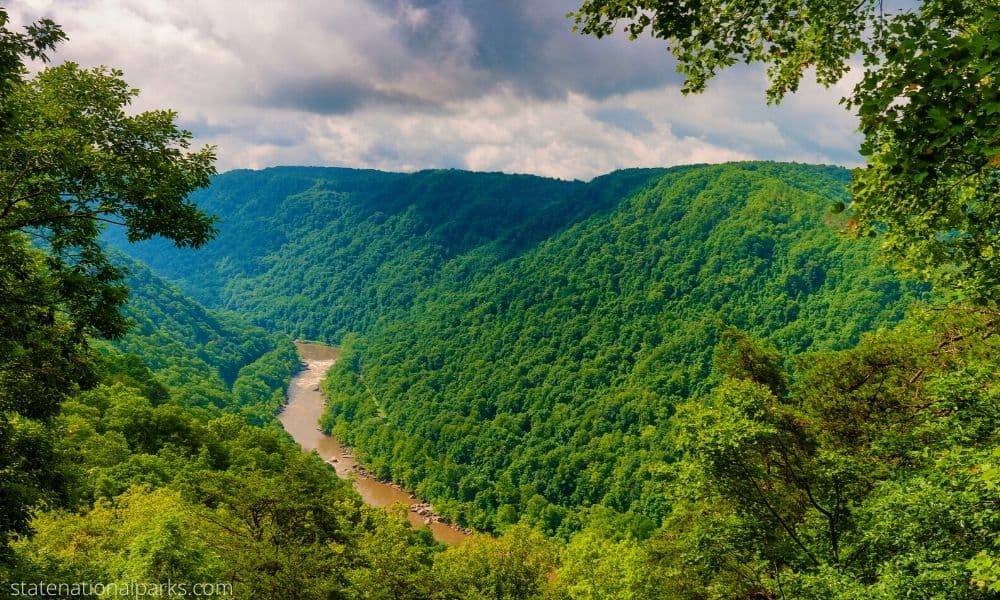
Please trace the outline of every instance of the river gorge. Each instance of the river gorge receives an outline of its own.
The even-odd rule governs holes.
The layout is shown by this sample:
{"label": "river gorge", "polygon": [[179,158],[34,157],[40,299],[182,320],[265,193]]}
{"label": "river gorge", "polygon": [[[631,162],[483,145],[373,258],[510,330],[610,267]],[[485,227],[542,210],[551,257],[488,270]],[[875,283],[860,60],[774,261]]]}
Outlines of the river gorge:
{"label": "river gorge", "polygon": [[354,457],[351,451],[319,428],[319,421],[325,408],[325,398],[320,390],[319,386],[328,369],[336,362],[340,353],[339,348],[314,343],[296,342],[296,347],[304,368],[293,377],[289,385],[287,403],[278,417],[284,428],[305,451],[314,451],[335,470],[339,477],[352,480],[355,489],[367,504],[377,507],[388,507],[400,503],[406,506],[408,519],[414,527],[429,526],[435,539],[448,544],[456,545],[469,536],[466,532],[453,525],[437,520],[436,516],[429,512],[426,505],[411,494],[394,484],[380,481],[369,475]]}

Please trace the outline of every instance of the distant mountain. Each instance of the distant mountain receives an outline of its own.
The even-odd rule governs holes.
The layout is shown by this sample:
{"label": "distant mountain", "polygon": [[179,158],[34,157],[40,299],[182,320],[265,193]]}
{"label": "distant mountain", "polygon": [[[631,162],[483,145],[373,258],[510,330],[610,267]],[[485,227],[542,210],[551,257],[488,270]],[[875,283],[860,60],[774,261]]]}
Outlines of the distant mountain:
{"label": "distant mountain", "polygon": [[129,332],[111,345],[126,356],[134,356],[171,390],[175,401],[186,406],[241,411],[260,423],[267,422],[282,402],[287,381],[298,364],[290,338],[251,325],[238,315],[205,308],[139,262],[117,251],[111,250],[112,260],[127,272],[125,282],[129,289],[129,299],[123,310],[133,324]]}
{"label": "distant mountain", "polygon": [[198,252],[179,250],[160,240],[127,245],[120,231],[108,232],[111,242],[173,281],[205,306],[230,308],[267,327],[307,337],[336,341],[347,331],[367,331],[377,323],[386,323],[407,313],[420,293],[440,286],[451,289],[462,286],[506,260],[524,252],[560,230],[599,211],[611,210],[629,191],[663,172],[659,170],[624,171],[588,184],[529,176],[453,171],[426,171],[410,175],[335,168],[280,167],[257,171],[233,171],[216,177],[211,187],[192,197],[202,208],[222,219],[217,239]]}
{"label": "distant mountain", "polygon": [[666,511],[655,474],[671,459],[668,421],[677,400],[710,389],[717,379],[710,366],[721,329],[734,325],[790,354],[851,346],[863,332],[893,323],[924,290],[904,285],[875,258],[875,241],[847,239],[847,218],[830,211],[836,203],[847,202],[848,171],[833,167],[761,162],[614,172],[588,183],[496,174],[436,170],[409,175],[339,169],[285,168],[225,173],[195,199],[221,218],[219,238],[201,251],[178,253],[156,242],[122,247],[210,306],[231,308],[265,328],[336,342],[348,340],[353,349],[332,379],[329,425],[357,448],[379,473],[414,487],[453,515],[484,528],[525,517],[551,531],[573,527],[573,508],[600,503],[654,524]]}

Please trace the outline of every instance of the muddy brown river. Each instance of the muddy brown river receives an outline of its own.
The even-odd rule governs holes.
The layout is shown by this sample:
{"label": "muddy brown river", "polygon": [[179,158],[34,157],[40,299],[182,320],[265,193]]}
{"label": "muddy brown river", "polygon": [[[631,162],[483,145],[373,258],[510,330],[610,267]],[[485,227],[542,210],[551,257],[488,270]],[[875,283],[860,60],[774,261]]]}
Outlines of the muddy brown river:
{"label": "muddy brown river", "polygon": [[[351,452],[336,440],[319,429],[319,420],[324,410],[325,398],[319,390],[319,385],[326,372],[339,357],[339,349],[321,344],[296,342],[299,357],[307,366],[291,380],[288,391],[288,403],[277,417],[286,430],[305,451],[314,450],[335,469],[339,477],[353,480],[353,486],[367,504],[377,507],[388,507],[399,502],[410,508],[419,503],[418,499],[396,486],[379,481],[357,471],[358,464]],[[449,544],[457,544],[468,537],[466,533],[451,525],[431,520],[409,509],[407,513],[410,523],[415,527],[429,526],[436,540]]]}

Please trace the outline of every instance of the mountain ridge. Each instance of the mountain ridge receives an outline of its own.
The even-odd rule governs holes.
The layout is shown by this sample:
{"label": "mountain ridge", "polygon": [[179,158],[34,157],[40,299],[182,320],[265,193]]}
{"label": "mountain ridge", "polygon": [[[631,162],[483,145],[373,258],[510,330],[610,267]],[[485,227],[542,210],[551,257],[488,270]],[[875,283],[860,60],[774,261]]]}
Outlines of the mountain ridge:
{"label": "mountain ridge", "polygon": [[670,455],[667,433],[674,404],[715,386],[711,351],[726,325],[744,329],[790,354],[850,347],[864,332],[898,322],[908,304],[925,296],[925,289],[906,284],[875,259],[875,241],[846,239],[848,217],[830,209],[848,200],[849,171],[836,167],[760,162],[617,171],[587,183],[457,171],[431,171],[412,174],[313,168],[229,173],[204,192],[204,208],[223,217],[219,240],[182,260],[151,244],[132,251],[179,274],[177,284],[207,293],[262,327],[305,338],[347,343],[355,355],[331,376],[328,427],[357,449],[377,473],[414,489],[460,522],[486,530],[523,517],[550,532],[575,528],[574,509],[599,503],[653,524],[667,511],[652,482],[636,488],[633,478],[655,481],[654,472]]}

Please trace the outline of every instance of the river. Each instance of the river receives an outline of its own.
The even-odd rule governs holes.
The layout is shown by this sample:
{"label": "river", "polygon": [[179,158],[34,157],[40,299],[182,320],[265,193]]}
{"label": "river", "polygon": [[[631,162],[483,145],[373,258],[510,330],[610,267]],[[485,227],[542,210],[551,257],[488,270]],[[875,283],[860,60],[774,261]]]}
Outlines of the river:
{"label": "river", "polygon": [[468,534],[454,526],[417,513],[413,508],[423,506],[414,496],[394,485],[380,481],[358,470],[359,465],[348,449],[343,446],[334,438],[319,430],[319,421],[325,406],[325,399],[318,387],[326,372],[339,357],[340,349],[320,344],[296,342],[298,353],[305,366],[291,381],[288,390],[288,402],[278,417],[285,429],[305,451],[314,450],[329,464],[333,467],[339,477],[353,479],[354,488],[368,505],[379,507],[388,507],[399,502],[411,508],[407,512],[408,519],[414,527],[429,526],[435,539],[454,546],[467,538]]}

